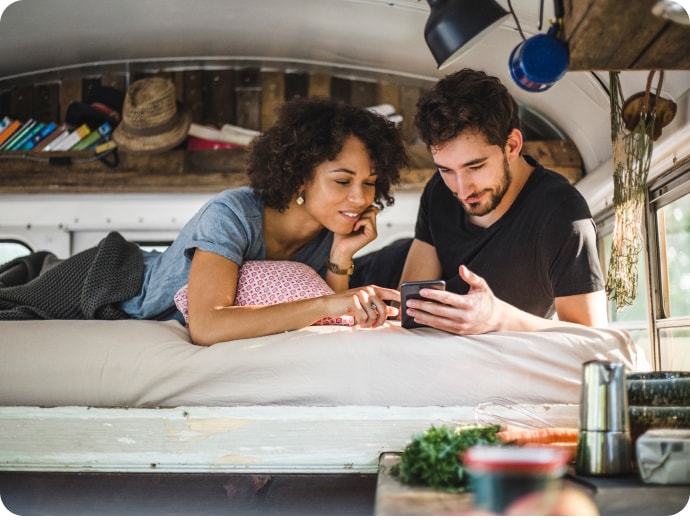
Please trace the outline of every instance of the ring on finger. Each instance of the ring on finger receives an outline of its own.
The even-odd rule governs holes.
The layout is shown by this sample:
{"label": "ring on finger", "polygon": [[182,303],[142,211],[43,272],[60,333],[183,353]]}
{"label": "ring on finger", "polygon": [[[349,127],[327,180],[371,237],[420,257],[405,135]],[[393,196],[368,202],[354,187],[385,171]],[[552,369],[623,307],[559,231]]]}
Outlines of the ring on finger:
{"label": "ring on finger", "polygon": [[373,310],[377,310],[378,307],[377,306],[375,303],[371,303],[370,306],[371,309]]}

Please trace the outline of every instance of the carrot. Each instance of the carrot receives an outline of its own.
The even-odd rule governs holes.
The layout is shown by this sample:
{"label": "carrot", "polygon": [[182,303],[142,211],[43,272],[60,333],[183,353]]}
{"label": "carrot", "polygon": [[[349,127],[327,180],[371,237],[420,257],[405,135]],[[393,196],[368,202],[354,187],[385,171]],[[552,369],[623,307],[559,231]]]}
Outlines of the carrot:
{"label": "carrot", "polygon": [[505,426],[495,435],[503,441],[503,442],[521,446],[547,446],[560,448],[568,451],[570,461],[574,460],[576,456],[579,430],[576,428],[546,428],[532,429],[513,426]]}
{"label": "carrot", "polygon": [[504,443],[510,443],[518,445],[533,444],[575,443],[577,443],[579,430],[576,428],[546,428],[532,429],[515,427],[511,426],[503,429],[496,434]]}

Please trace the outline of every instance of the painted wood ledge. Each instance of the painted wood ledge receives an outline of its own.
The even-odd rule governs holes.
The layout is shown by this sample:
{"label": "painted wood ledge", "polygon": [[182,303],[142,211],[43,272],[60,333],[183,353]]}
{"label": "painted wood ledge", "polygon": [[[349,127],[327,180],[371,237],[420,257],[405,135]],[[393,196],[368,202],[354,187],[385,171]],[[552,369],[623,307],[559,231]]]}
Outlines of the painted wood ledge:
{"label": "painted wood ledge", "polygon": [[[471,407],[381,407],[351,406],[319,407],[279,406],[140,408],[34,407],[0,407],[0,472],[32,471],[37,472],[220,473],[378,473],[380,453],[402,451],[415,435],[423,433],[432,425],[475,423],[475,410]],[[578,405],[529,405],[526,409],[557,426],[571,426],[577,423]],[[501,406],[488,406],[486,410],[504,418],[524,418],[524,407],[514,410]]]}

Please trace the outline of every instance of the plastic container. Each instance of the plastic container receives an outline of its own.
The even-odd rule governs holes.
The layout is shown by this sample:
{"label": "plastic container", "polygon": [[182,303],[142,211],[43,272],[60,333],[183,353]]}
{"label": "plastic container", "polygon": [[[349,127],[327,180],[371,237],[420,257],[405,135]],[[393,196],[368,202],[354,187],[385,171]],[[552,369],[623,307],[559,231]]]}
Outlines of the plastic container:
{"label": "plastic container", "polygon": [[548,447],[532,446],[473,446],[464,453],[463,461],[470,476],[470,485],[474,495],[474,509],[500,514],[514,501],[526,495],[539,491],[543,491],[544,513],[550,510],[550,499],[561,486],[561,478],[565,472],[570,455],[567,450]]}

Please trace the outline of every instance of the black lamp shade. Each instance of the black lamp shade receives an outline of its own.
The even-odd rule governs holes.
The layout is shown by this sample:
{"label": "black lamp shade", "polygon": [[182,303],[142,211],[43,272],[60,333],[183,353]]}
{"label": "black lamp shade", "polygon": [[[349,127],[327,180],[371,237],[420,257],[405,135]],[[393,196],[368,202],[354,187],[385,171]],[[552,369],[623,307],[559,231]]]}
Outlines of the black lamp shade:
{"label": "black lamp shade", "polygon": [[439,69],[443,69],[459,58],[463,54],[474,44],[495,28],[509,13],[493,0],[427,0],[431,10],[426,24],[424,33],[425,39],[437,63]]}

